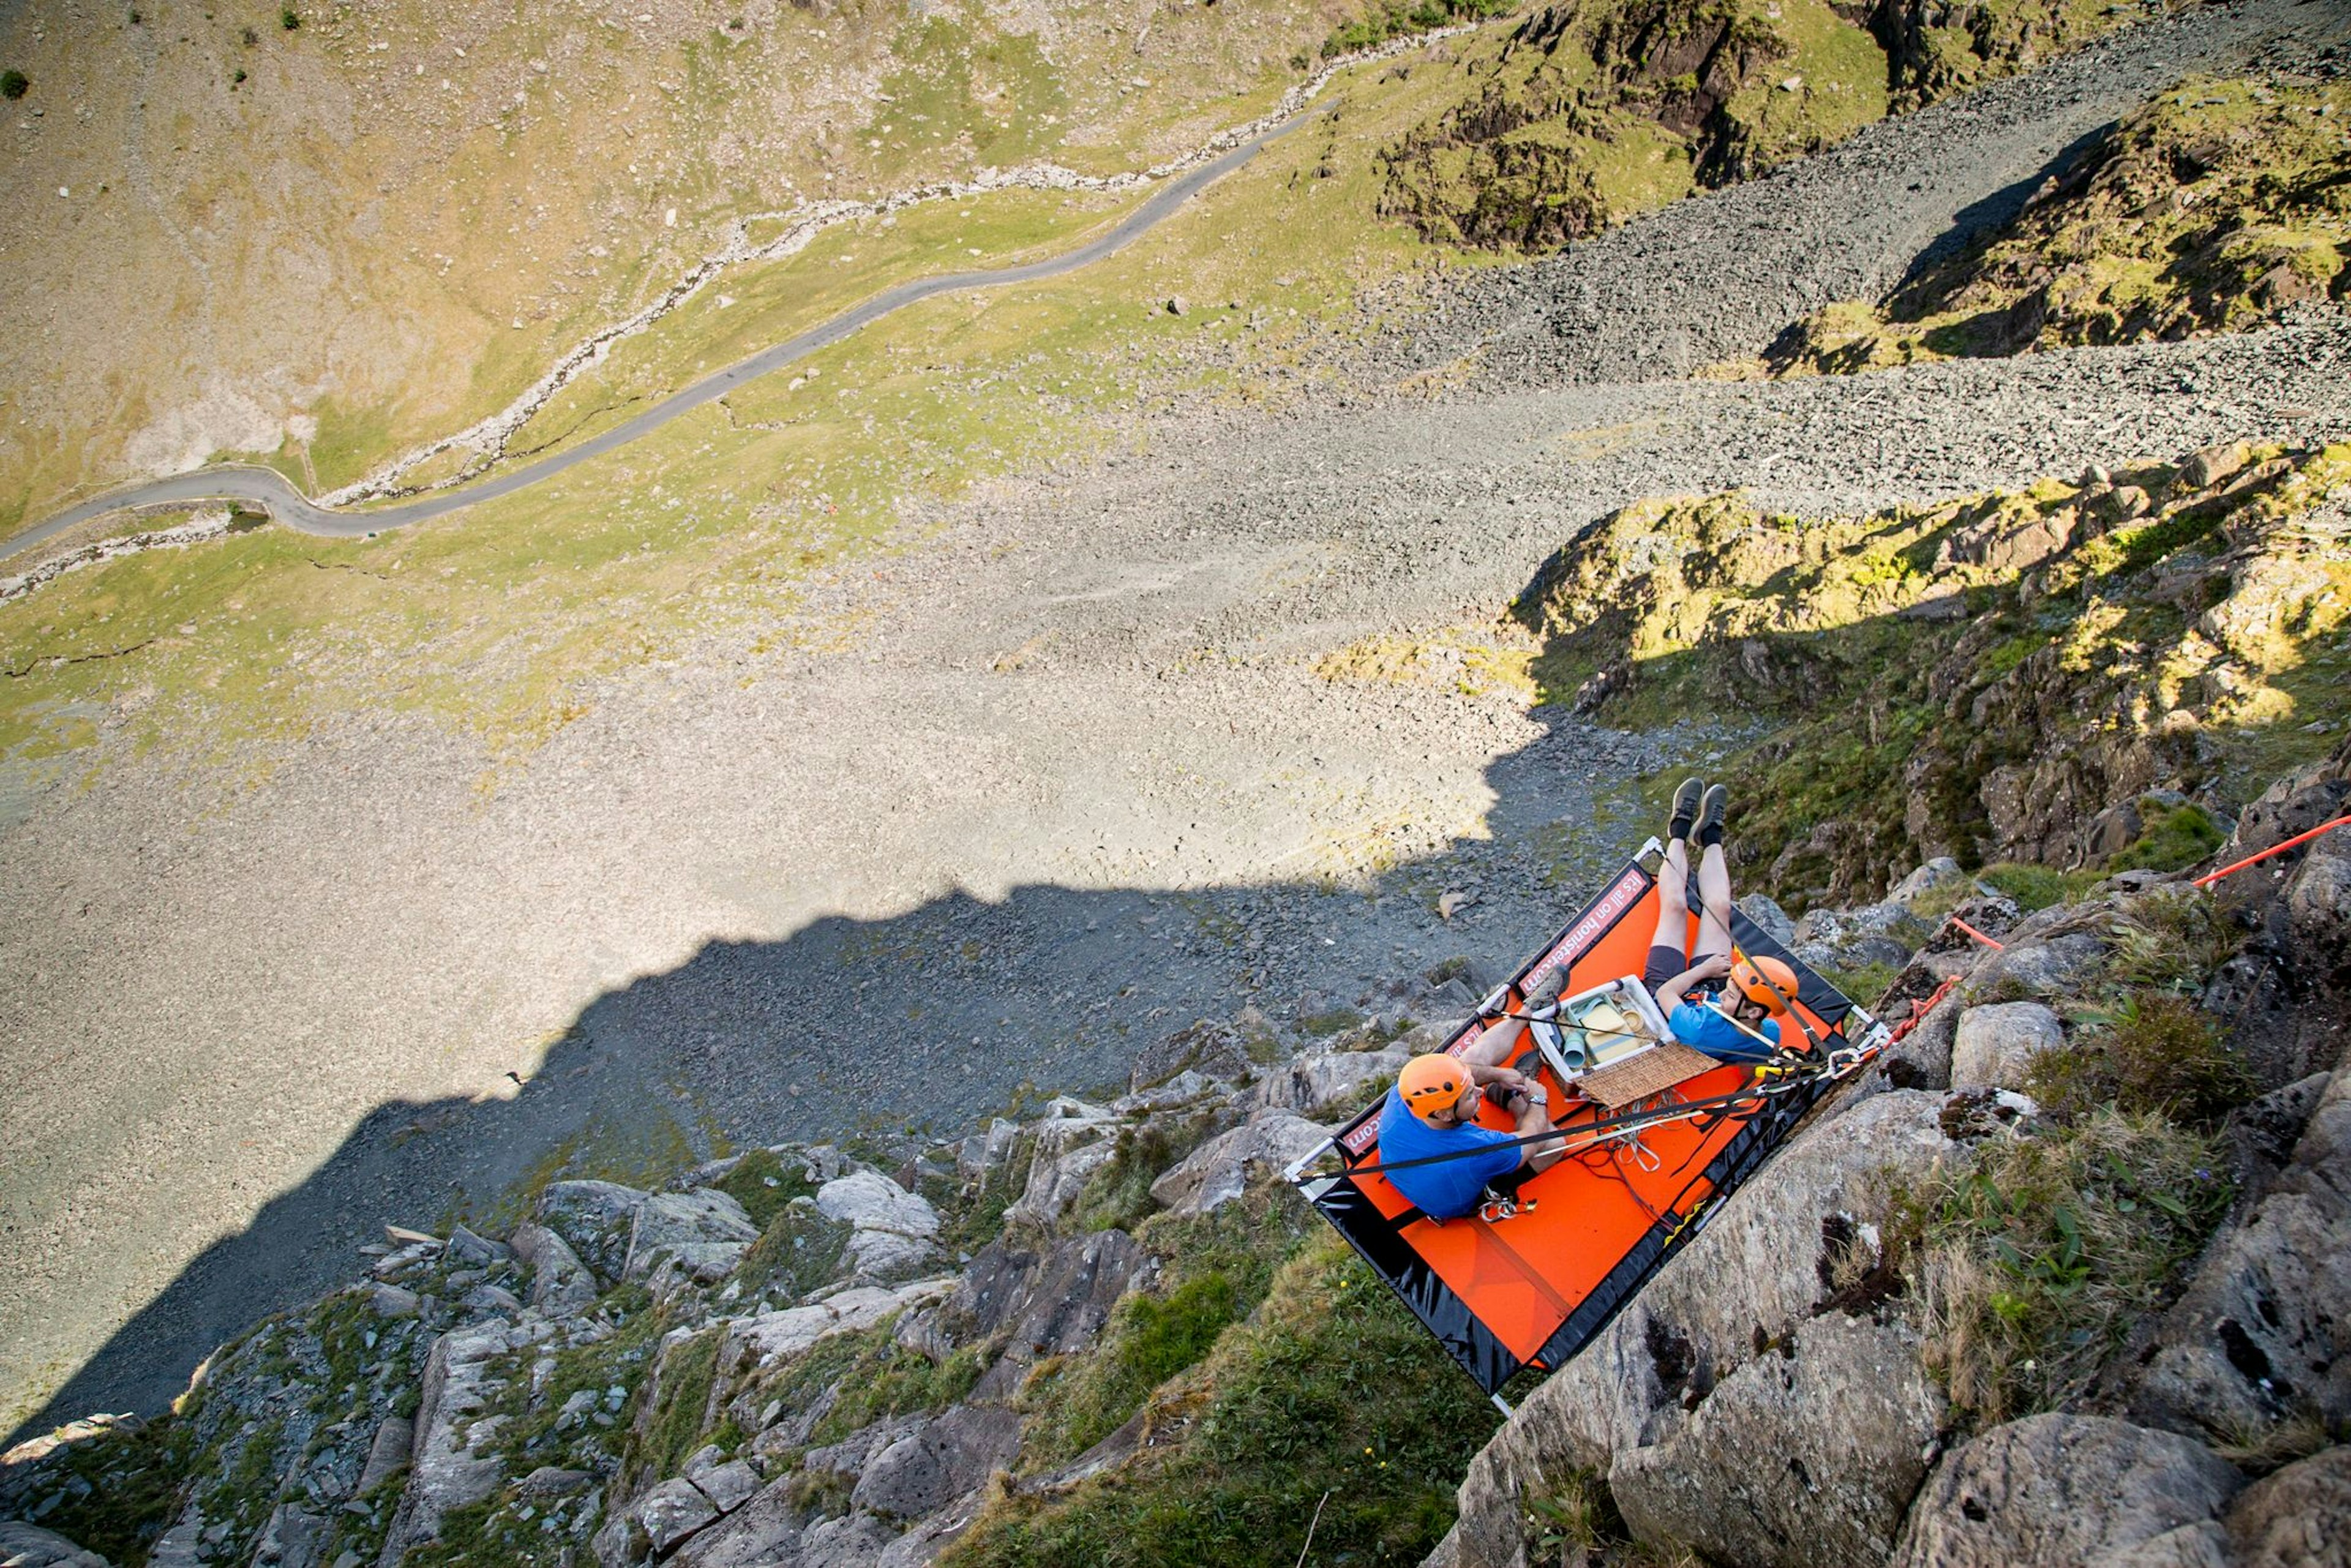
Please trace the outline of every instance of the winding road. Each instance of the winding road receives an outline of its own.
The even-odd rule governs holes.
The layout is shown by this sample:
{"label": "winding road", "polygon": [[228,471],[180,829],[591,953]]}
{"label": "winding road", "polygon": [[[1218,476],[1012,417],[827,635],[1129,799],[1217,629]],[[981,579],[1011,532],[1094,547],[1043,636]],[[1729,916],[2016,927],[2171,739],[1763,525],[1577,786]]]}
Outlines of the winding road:
{"label": "winding road", "polygon": [[107,512],[208,501],[244,502],[264,507],[277,521],[310,535],[332,538],[368,536],[443,516],[524,489],[632,443],[689,412],[829,347],[883,317],[939,294],[1035,282],[1077,270],[1115,253],[1165,220],[1189,199],[1305,121],[1313,113],[1310,106],[1214,159],[1176,176],[1105,234],[1067,253],[1022,265],[914,279],[893,287],[807,330],[692,383],[626,422],[577,444],[484,483],[371,510],[338,511],[319,506],[276,470],[250,465],[208,467],[112,490],[81,503],[1,543],[0,559],[24,552]]}

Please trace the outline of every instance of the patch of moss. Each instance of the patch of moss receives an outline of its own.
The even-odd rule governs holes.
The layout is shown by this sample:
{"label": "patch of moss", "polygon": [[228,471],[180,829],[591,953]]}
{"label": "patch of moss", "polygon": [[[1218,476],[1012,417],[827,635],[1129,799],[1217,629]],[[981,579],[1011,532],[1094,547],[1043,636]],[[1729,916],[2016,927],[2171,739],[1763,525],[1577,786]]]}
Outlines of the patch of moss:
{"label": "patch of moss", "polygon": [[1077,1457],[1123,1425],[1158,1385],[1197,1363],[1238,1316],[1240,1300],[1230,1280],[1217,1270],[1195,1275],[1164,1295],[1138,1292],[1122,1299],[1097,1348],[1068,1368],[1055,1368],[1037,1378],[1025,1400],[1038,1413],[1025,1435],[1023,1464],[1031,1470],[1048,1469]]}
{"label": "patch of moss", "polygon": [[2016,903],[2027,914],[2077,900],[2086,895],[2100,878],[2095,873],[2065,872],[2056,868],[2028,862],[2007,862],[1982,868],[1978,878]]}
{"label": "patch of moss", "polygon": [[225,1540],[233,1553],[249,1549],[278,1500],[279,1481],[284,1467],[279,1450],[286,1427],[284,1417],[264,1418],[232,1440],[236,1449],[233,1460],[202,1498],[202,1512],[214,1525],[226,1527]]}
{"label": "patch of moss", "polygon": [[570,1499],[548,1506],[520,1502],[511,1486],[493,1497],[445,1511],[437,1539],[411,1549],[402,1559],[402,1568],[550,1568],[576,1563],[585,1554],[580,1538],[588,1515]]}
{"label": "patch of moss", "polygon": [[715,1325],[678,1343],[662,1354],[653,1387],[651,1407],[637,1419],[624,1455],[623,1475],[655,1479],[678,1473],[686,1458],[705,1444],[705,1421],[716,1373],[716,1360],[726,1330]]}
{"label": "patch of moss", "polygon": [[1023,1468],[1039,1471],[1066,1462],[1125,1422],[1156,1386],[1189,1367],[1211,1348],[1222,1329],[1257,1311],[1280,1268],[1320,1231],[1320,1223],[1285,1184],[1262,1184],[1247,1189],[1241,1198],[1200,1216],[1157,1215],[1136,1231],[1138,1239],[1161,1265],[1155,1291],[1129,1294],[1114,1308],[1099,1343],[1087,1353],[1040,1367],[1021,1394],[1022,1404],[1032,1415],[1024,1435]]}
{"label": "patch of moss", "polygon": [[2108,872],[2145,869],[2168,873],[2183,870],[2209,857],[2226,841],[2226,835],[2204,809],[2191,802],[2172,808],[2142,802],[2142,833],[2129,845],[2108,859]]}
{"label": "patch of moss", "polygon": [[940,1245],[962,1254],[974,1253],[1003,1233],[1005,1211],[1024,1191],[1034,1151],[1034,1137],[1024,1133],[1016,1138],[1005,1159],[970,1185],[949,1187],[944,1185],[925,1194],[941,1216]]}
{"label": "patch of moss", "polygon": [[1071,1208],[1071,1222],[1087,1231],[1133,1228],[1159,1207],[1150,1192],[1151,1184],[1197,1147],[1213,1127],[1213,1115],[1206,1113],[1192,1116],[1157,1116],[1119,1130],[1112,1159],[1090,1176]]}
{"label": "patch of moss", "polygon": [[2053,1115],[2081,1122],[2103,1105],[2131,1115],[2157,1115],[2188,1126],[2211,1128],[2259,1092],[2257,1079],[2222,1041],[2210,1019],[2187,998],[2159,991],[2131,990],[2112,1005],[2088,1013],[2077,1040],[2034,1061],[2026,1086]]}
{"label": "patch of moss", "polygon": [[938,1412],[965,1397],[987,1368],[987,1357],[982,1347],[966,1347],[938,1361],[889,1340],[866,1345],[851,1367],[833,1408],[818,1427],[813,1442],[835,1441],[884,1417]]}
{"label": "patch of moss", "polygon": [[556,1427],[565,1404],[583,1389],[601,1393],[618,1385],[632,1401],[645,1374],[645,1364],[667,1328],[664,1315],[652,1308],[650,1294],[642,1283],[630,1283],[605,1296],[601,1309],[620,1324],[614,1333],[594,1343],[556,1349],[554,1369],[528,1409],[517,1410],[499,1431],[497,1447],[524,1470],[591,1449],[617,1457],[626,1442],[626,1428],[598,1427],[591,1422],[574,1431],[559,1433]]}
{"label": "patch of moss", "polygon": [[1881,961],[1872,961],[1848,969],[1825,965],[1819,972],[1844,996],[1865,1006],[1873,1006],[1890,988],[1902,967]]}
{"label": "patch of moss", "polygon": [[768,1294],[788,1304],[835,1279],[852,1228],[845,1224],[826,1218],[809,1202],[786,1207],[770,1220],[737,1266],[736,1276],[747,1300]]}
{"label": "patch of moss", "polygon": [[880,1418],[940,1410],[964,1397],[987,1368],[984,1347],[968,1347],[938,1361],[896,1343],[894,1317],[869,1329],[831,1335],[760,1377],[754,1402],[776,1401],[786,1413],[804,1413],[829,1400],[808,1441],[812,1447],[834,1443]]}
{"label": "patch of moss", "polygon": [[810,1178],[800,1162],[788,1160],[763,1147],[745,1154],[726,1174],[710,1185],[736,1198],[743,1206],[752,1223],[763,1230],[797,1197],[813,1196],[819,1184]]}
{"label": "patch of moss", "polygon": [[50,1464],[47,1472],[64,1500],[41,1516],[40,1522],[120,1568],[141,1568],[157,1540],[179,1514],[195,1454],[193,1422],[168,1415],[132,1428],[119,1427],[69,1447]]}

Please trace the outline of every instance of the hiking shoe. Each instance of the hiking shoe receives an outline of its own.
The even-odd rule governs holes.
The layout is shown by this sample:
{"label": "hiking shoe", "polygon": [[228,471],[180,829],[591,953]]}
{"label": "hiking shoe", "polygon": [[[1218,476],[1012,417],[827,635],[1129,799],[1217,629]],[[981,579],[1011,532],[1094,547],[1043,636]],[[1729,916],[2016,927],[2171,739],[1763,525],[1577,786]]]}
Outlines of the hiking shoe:
{"label": "hiking shoe", "polygon": [[1694,776],[1682,781],[1673,793],[1668,840],[1687,840],[1699,810],[1701,797],[1705,788],[1704,781]]}
{"label": "hiking shoe", "polygon": [[1698,812],[1696,838],[1701,847],[1713,847],[1720,844],[1723,839],[1728,794],[1726,786],[1715,784],[1706,788]]}
{"label": "hiking shoe", "polygon": [[1552,968],[1532,983],[1523,993],[1522,1012],[1538,1012],[1555,1006],[1562,992],[1567,975],[1564,967]]}

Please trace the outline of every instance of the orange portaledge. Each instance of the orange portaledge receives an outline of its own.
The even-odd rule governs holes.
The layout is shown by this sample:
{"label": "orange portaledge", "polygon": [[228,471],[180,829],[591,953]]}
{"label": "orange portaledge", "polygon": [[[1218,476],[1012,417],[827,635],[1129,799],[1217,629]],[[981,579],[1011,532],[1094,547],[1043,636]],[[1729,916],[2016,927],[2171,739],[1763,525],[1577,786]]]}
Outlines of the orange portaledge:
{"label": "orange portaledge", "polygon": [[[1583,1347],[1696,1230],[1721,1198],[1755,1170],[1834,1082],[1823,1076],[1798,1079],[1698,1116],[1650,1122],[1624,1135],[1599,1139],[1520,1186],[1518,1213],[1490,1220],[1477,1214],[1439,1222],[1424,1216],[1377,1171],[1377,1103],[1341,1129],[1325,1148],[1292,1173],[1301,1191],[1489,1396],[1521,1369],[1554,1370]],[[1508,1004],[1515,1010],[1528,984],[1552,966],[1566,966],[1568,996],[1642,971],[1656,918],[1657,883],[1637,857],[1511,980]],[[1741,915],[1732,929],[1741,951],[1783,958],[1799,977],[1795,1002],[1823,1054],[1847,1051],[1846,1023],[1880,1032],[1866,1014]],[[1756,1080],[1753,1067],[1724,1063],[1677,1085],[1653,1106],[1738,1095]],[[1545,1066],[1541,1072],[1562,1132],[1573,1134],[1610,1113],[1572,1094]],[[1482,1019],[1467,1020],[1443,1049],[1458,1055],[1481,1031]],[[1512,1118],[1489,1104],[1480,1121],[1502,1131],[1516,1131]],[[1786,1045],[1809,1050],[1802,1030],[1784,1029]],[[1316,1163],[1327,1166],[1321,1176],[1297,1174]]]}

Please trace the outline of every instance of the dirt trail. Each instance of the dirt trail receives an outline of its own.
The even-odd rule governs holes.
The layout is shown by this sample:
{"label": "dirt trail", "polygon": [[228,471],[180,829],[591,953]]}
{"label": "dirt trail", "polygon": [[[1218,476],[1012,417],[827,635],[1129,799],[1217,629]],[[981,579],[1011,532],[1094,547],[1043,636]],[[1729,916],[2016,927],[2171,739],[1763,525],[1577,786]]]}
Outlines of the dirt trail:
{"label": "dirt trail", "polygon": [[[1456,686],[1327,682],[1314,660],[1357,639],[1489,616],[1559,543],[1604,510],[1641,496],[1751,484],[1766,505],[1813,509],[1950,493],[2227,439],[2351,434],[2351,321],[2330,310],[2262,335],[1784,383],[1508,384],[1441,401],[1186,419],[1155,429],[1149,455],[989,493],[877,574],[869,561],[810,606],[805,652],[760,657],[736,646],[633,674],[493,797],[476,794],[483,758],[450,735],[398,719],[339,727],[290,753],[247,794],[126,759],[84,793],[57,792],[0,841],[0,1385],[8,1415],[159,1404],[207,1348],[256,1312],[337,1281],[374,1221],[431,1221],[455,1192],[488,1193],[597,1117],[642,1128],[656,1111],[749,1137],[835,1134],[869,1116],[958,1124],[1029,1079],[1058,1088],[1116,1079],[1137,1047],[1184,1023],[1255,1005],[1284,1023],[1338,1004],[1434,1016],[1457,1004],[1406,978],[1455,954],[1499,965],[1553,922],[1591,873],[1647,832],[1630,781],[1714,753],[1714,731],[1615,736]],[[1793,226],[1752,238],[1802,267],[1809,235]],[[1479,894],[1451,924],[1431,907],[1446,888]],[[1651,244],[1642,225],[1582,250]],[[1944,180],[1949,145],[1908,153]],[[2274,5],[2233,26],[2316,14]]]}

